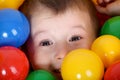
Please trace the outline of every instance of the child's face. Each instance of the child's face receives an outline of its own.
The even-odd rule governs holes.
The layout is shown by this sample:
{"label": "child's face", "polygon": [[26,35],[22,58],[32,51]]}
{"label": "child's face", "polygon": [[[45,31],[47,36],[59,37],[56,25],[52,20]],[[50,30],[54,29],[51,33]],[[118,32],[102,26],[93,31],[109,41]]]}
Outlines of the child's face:
{"label": "child's face", "polygon": [[62,61],[69,51],[79,48],[85,48],[89,49],[92,42],[95,38],[94,30],[89,16],[87,12],[80,11],[74,10],[69,10],[65,12],[65,13],[57,15],[54,14],[49,11],[45,13],[41,14],[37,13],[33,13],[33,14],[30,21],[31,21],[31,38],[28,42],[29,58],[31,62],[34,69],[43,69],[48,70],[57,76],[60,75],[60,68]]}

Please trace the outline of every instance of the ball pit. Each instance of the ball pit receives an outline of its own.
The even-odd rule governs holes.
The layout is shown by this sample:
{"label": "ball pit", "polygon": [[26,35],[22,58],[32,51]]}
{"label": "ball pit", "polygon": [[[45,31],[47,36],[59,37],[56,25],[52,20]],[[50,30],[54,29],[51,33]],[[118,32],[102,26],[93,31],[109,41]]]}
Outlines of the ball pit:
{"label": "ball pit", "polygon": [[0,0],[0,36],[1,34],[0,39],[0,80],[26,80],[27,74],[28,76],[29,68],[29,62],[24,52],[19,49],[19,47],[20,47],[24,44],[27,39],[29,35],[30,30],[29,25],[29,23],[27,19],[22,12],[21,13],[18,9],[20,6],[24,1],[25,0]]}
{"label": "ball pit", "polygon": [[[104,79],[105,80],[120,80],[120,69],[119,71],[120,64],[119,59],[120,55],[119,54],[120,46],[119,39],[115,38],[115,36],[119,38],[120,38],[120,32],[119,28],[120,22],[120,17],[118,16],[111,18],[107,21],[106,21],[101,30],[100,37],[98,37],[94,43],[93,42],[91,50],[81,50],[76,52],[72,51],[70,53],[65,59],[62,64],[61,74],[62,74],[64,80],[81,80],[79,79],[88,80],[102,80],[103,77]],[[14,47],[21,47],[25,42],[26,41],[29,34],[29,24],[27,20],[24,15],[20,12],[19,13],[18,9],[20,6],[24,1],[25,0],[0,0],[0,36],[0,46],[0,80],[6,80],[10,79],[15,80],[27,80],[35,80],[39,79],[40,80],[56,80],[54,76],[48,72],[43,70],[40,70],[34,71],[29,74],[28,75],[29,65],[26,55],[22,51]],[[93,2],[97,5],[106,6],[106,4],[99,4],[98,5],[97,0],[93,0]],[[108,33],[110,37],[111,35],[111,40],[106,37],[105,37],[101,39],[99,38],[104,37],[102,35],[108,36]],[[104,69],[103,62],[105,66],[105,76],[104,73]],[[28,26],[26,27],[22,26],[24,25]],[[18,35],[14,35],[17,33],[19,33]],[[5,9],[7,8],[12,8],[10,9]],[[19,22],[23,22],[24,23],[19,23]],[[19,28],[19,27],[23,27],[24,28]],[[80,55],[77,54],[80,53]],[[15,9],[17,10],[12,10]],[[23,33],[26,32],[28,33]],[[6,36],[9,35],[11,36]],[[78,75],[76,74],[79,73]],[[41,76],[43,77],[38,77]],[[107,53],[107,57],[106,55]]]}

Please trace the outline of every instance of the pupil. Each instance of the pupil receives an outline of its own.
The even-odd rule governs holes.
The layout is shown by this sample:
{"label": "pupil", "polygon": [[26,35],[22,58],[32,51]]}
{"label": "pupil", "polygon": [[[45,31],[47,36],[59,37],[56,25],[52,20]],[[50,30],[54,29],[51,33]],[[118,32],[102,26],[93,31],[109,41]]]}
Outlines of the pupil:
{"label": "pupil", "polygon": [[81,38],[77,37],[73,37],[72,40],[73,41],[79,40]]}
{"label": "pupil", "polygon": [[50,44],[47,40],[46,43],[45,41],[43,45],[50,45]]}

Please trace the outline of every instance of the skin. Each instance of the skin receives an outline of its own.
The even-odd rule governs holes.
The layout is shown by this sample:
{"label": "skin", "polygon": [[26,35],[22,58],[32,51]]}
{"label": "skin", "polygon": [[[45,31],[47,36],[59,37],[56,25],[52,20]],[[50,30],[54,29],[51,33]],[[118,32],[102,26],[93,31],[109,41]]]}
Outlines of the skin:
{"label": "skin", "polygon": [[71,51],[78,48],[84,48],[89,49],[93,41],[96,37],[96,36],[93,30],[93,26],[92,26],[90,17],[88,13],[75,9],[69,9],[65,12],[61,14],[56,15],[51,11],[47,9],[44,9],[44,10],[40,15],[39,11],[34,11],[30,18],[31,26],[31,31],[30,38],[27,43],[28,52],[29,52],[28,56],[33,68],[36,70],[39,69],[44,69],[49,71],[55,75],[58,79],[56,80],[63,80],[61,79],[60,70],[61,64],[65,56]]}
{"label": "skin", "polygon": [[97,0],[98,4],[102,4],[103,3],[107,5],[105,6],[104,7],[100,5],[96,5],[96,9],[101,13],[102,13],[113,16],[118,15],[120,15],[120,0]]}

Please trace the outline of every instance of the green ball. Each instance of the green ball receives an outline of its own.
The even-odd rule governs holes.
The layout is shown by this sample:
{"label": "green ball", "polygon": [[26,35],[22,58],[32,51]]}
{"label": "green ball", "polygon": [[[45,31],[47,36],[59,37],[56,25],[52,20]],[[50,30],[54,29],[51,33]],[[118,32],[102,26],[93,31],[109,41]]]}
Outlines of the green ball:
{"label": "green ball", "polygon": [[100,34],[101,35],[108,35],[106,34],[111,35],[118,37],[120,40],[120,16],[116,16],[114,17],[113,17],[107,20],[101,29]]}
{"label": "green ball", "polygon": [[42,70],[38,70],[34,71],[29,73],[31,74],[28,75],[26,80],[56,80],[54,76],[50,73],[48,71]]}

